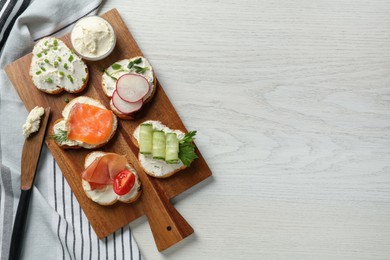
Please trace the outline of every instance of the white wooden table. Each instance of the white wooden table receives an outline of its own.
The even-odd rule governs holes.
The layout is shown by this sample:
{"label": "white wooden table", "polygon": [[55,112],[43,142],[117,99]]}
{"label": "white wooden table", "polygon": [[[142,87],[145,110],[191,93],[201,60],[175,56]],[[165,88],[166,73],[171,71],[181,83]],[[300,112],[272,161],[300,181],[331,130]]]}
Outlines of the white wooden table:
{"label": "white wooden table", "polygon": [[146,259],[339,259],[389,259],[390,255],[390,2],[385,0],[306,0],[190,1],[186,0],[150,1],[107,0],[101,11],[117,8],[147,58],[151,61],[161,83],[188,129],[198,131],[197,144],[212,170],[215,177],[175,199],[175,206],[195,229],[195,234],[162,254],[157,251],[146,219],[142,218],[132,224],[136,239]]}

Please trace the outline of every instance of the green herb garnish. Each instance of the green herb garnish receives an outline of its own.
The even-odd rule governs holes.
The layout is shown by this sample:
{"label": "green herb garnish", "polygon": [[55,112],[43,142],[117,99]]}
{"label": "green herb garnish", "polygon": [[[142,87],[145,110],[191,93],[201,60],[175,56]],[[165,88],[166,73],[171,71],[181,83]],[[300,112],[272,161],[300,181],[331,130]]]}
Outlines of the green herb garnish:
{"label": "green herb garnish", "polygon": [[144,67],[144,68],[138,66],[134,66],[135,72],[138,73],[143,74],[147,69],[148,71],[148,67]]}
{"label": "green herb garnish", "polygon": [[111,75],[107,70],[103,70],[104,73],[112,79],[115,80],[117,80],[117,78]]}
{"label": "green herb garnish", "polygon": [[42,71],[46,71],[46,70],[42,65],[40,68]]}
{"label": "green herb garnish", "polygon": [[57,67],[59,63],[56,61],[54,61],[54,67]]}
{"label": "green herb garnish", "polygon": [[62,144],[66,142],[67,141],[68,141],[67,135],[67,131],[60,129],[59,129],[58,133],[52,134],[54,135],[49,135],[49,138],[54,139],[58,144]]}
{"label": "green herb garnish", "polygon": [[54,46],[53,49],[56,50],[59,48],[56,46]]}
{"label": "green herb garnish", "polygon": [[59,71],[59,73],[62,79],[62,76],[63,78],[65,74],[63,73],[65,72]]}
{"label": "green herb garnish", "polygon": [[42,53],[38,53],[37,56],[39,58],[43,57],[42,56]]}
{"label": "green herb garnish", "polygon": [[72,62],[74,58],[73,55],[70,55],[68,59],[69,62]]}
{"label": "green herb garnish", "polygon": [[82,82],[85,83],[86,79],[84,78],[82,78]]}
{"label": "green herb garnish", "polygon": [[47,51],[43,51],[44,55],[47,55]]}
{"label": "green herb garnish", "polygon": [[45,40],[44,45],[47,46],[48,42],[47,40],[46,42]]}
{"label": "green herb garnish", "polygon": [[140,64],[142,62],[142,58],[139,58],[133,61],[130,61],[128,65],[127,66],[128,69],[130,69],[136,64]]}
{"label": "green herb garnish", "polygon": [[112,67],[112,69],[117,70],[121,69],[123,67],[119,64],[114,64],[110,67]]}
{"label": "green herb garnish", "polygon": [[48,64],[50,63],[48,59],[44,59],[44,62]]}
{"label": "green herb garnish", "polygon": [[64,65],[65,70],[66,69],[68,69],[68,66],[66,62]]}
{"label": "green herb garnish", "polygon": [[74,82],[73,77],[71,75],[67,75],[67,77],[71,82],[72,84]]}
{"label": "green herb garnish", "polygon": [[179,157],[183,164],[187,166],[188,167],[194,159],[198,158],[197,154],[195,152],[195,145],[193,144],[194,136],[195,136],[197,132],[195,131],[189,131],[179,143]]}
{"label": "green herb garnish", "polygon": [[64,103],[69,103],[69,98],[67,97],[65,97],[64,101],[66,102]]}
{"label": "green herb garnish", "polygon": [[142,62],[142,58],[139,58],[135,60],[132,62],[135,64],[140,64]]}
{"label": "green herb garnish", "polygon": [[128,69],[131,69],[134,65],[134,63],[133,62],[129,62],[129,64],[127,66]]}
{"label": "green herb garnish", "polygon": [[41,74],[42,72],[41,71],[37,71],[36,74],[37,75]]}
{"label": "green herb garnish", "polygon": [[58,42],[56,38],[53,42],[53,43],[56,47],[58,44]]}
{"label": "green herb garnish", "polygon": [[62,61],[61,57],[58,56],[57,59],[60,63]]}
{"label": "green herb garnish", "polygon": [[46,80],[45,78],[45,82],[49,83],[53,83],[53,80],[51,78],[47,78]]}

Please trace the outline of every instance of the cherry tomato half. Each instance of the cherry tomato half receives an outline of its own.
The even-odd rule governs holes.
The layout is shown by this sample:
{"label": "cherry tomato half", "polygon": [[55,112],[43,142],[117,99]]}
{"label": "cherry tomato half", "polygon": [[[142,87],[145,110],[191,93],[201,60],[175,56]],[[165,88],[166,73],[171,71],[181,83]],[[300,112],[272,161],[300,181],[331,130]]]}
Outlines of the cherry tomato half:
{"label": "cherry tomato half", "polygon": [[119,195],[124,195],[130,191],[133,187],[135,183],[135,175],[131,172],[128,170],[121,170],[117,175],[114,180],[113,186],[114,190],[115,193]]}

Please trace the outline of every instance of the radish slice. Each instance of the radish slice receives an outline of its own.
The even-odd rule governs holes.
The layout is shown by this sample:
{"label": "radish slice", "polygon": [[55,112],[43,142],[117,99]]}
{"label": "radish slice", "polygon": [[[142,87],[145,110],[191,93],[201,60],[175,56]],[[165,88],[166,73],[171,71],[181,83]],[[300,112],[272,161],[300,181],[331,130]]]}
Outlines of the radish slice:
{"label": "radish slice", "polygon": [[113,94],[112,99],[113,104],[117,110],[124,114],[129,114],[137,111],[142,107],[143,103],[142,99],[137,102],[127,102],[122,99],[121,98],[118,94],[116,90]]}
{"label": "radish slice", "polygon": [[143,99],[145,96],[149,91],[149,86],[148,82],[146,78],[140,75],[136,74],[124,74],[118,79],[116,83],[116,87],[117,95],[125,101],[130,102],[137,102]]}

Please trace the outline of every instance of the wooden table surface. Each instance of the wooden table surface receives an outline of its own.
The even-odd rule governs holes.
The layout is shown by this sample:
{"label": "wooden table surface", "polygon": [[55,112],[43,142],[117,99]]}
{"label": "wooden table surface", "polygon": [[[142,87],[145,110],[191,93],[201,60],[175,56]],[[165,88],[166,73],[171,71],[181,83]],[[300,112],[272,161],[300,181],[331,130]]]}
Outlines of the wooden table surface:
{"label": "wooden table surface", "polygon": [[390,2],[385,0],[303,0],[191,1],[187,0],[143,1],[107,0],[102,8],[101,13],[113,8],[118,9],[143,52],[153,65],[160,81],[187,128],[198,130],[197,144],[214,174],[213,178],[175,199],[175,206],[195,229],[195,234],[162,254],[157,251],[146,219],[142,218],[132,223],[134,235],[146,259],[389,259],[390,253]]}

